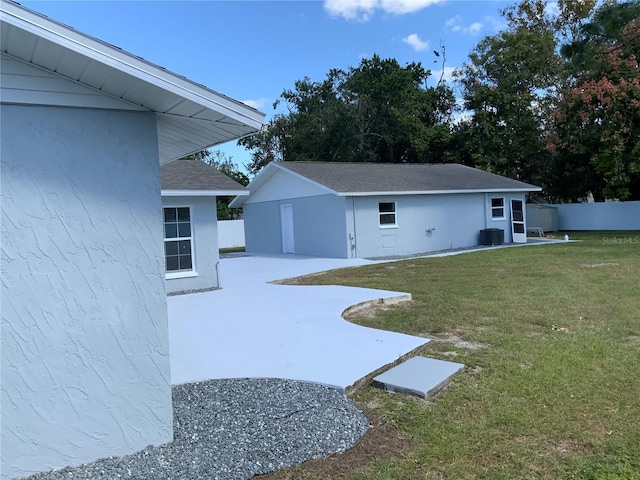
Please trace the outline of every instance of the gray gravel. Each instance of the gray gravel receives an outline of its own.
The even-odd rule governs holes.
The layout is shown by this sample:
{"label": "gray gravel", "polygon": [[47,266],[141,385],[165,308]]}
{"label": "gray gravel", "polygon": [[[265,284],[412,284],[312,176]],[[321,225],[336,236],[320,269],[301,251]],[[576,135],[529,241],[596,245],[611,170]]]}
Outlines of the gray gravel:
{"label": "gray gravel", "polygon": [[147,479],[151,480],[206,479],[226,480],[247,479],[308,460],[342,452],[354,446],[368,430],[369,419],[341,394],[331,388],[309,383],[275,379],[227,379],[173,386],[174,428],[174,442],[156,447],[149,447],[131,455],[102,459],[90,464],[34,475],[30,479],[46,480],[91,479]]}

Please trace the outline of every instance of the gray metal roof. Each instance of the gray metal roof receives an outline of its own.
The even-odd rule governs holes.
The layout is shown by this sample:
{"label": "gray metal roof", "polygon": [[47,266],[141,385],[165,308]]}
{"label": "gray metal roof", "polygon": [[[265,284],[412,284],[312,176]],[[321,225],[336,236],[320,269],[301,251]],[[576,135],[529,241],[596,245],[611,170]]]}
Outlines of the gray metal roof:
{"label": "gray metal roof", "polygon": [[227,176],[210,166],[198,160],[176,160],[165,164],[160,167],[161,177],[161,187],[164,194],[168,191],[197,192],[206,192],[217,193],[220,195],[239,195],[248,194],[244,187]]}
{"label": "gray metal roof", "polygon": [[395,164],[320,162],[278,162],[277,166],[298,174],[339,194],[387,194],[464,192],[529,191],[540,191],[539,187],[516,180],[459,164]]}
{"label": "gray metal roof", "polygon": [[48,70],[100,92],[126,102],[142,110],[156,112],[158,121],[158,145],[160,162],[164,163],[211,146],[239,138],[255,132],[261,128],[264,114],[246,105],[109,44],[24,7],[12,1],[0,0],[0,49],[5,54]]}

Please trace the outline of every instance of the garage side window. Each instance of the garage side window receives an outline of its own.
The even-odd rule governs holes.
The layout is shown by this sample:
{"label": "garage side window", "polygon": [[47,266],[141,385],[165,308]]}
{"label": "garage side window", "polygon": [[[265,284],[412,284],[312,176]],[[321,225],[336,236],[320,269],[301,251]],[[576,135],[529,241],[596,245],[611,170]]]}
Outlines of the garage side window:
{"label": "garage side window", "polygon": [[504,211],[504,198],[498,197],[500,198],[491,198],[491,215],[493,220],[501,220],[505,218]]}
{"label": "garage side window", "polygon": [[166,272],[172,272],[190,271],[193,269],[192,254],[192,233],[189,207],[169,207],[164,209],[164,234],[165,258]]}
{"label": "garage side window", "polygon": [[381,227],[388,227],[397,225],[396,220],[396,202],[379,202],[379,223]]}

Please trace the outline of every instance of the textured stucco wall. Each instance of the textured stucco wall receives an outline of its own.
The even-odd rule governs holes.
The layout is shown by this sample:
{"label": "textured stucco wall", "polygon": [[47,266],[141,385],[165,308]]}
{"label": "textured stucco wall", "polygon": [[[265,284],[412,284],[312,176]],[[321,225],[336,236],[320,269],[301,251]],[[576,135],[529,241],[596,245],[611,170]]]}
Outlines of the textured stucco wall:
{"label": "textured stucco wall", "polygon": [[190,207],[192,235],[192,260],[194,271],[197,275],[180,278],[166,278],[167,291],[171,293],[210,289],[219,287],[218,279],[217,266],[219,260],[216,197],[171,197],[162,197],[163,207]]}
{"label": "textured stucco wall", "polygon": [[172,440],[172,417],[168,333],[164,272],[159,171],[155,116],[147,113],[1,105],[1,250],[1,324],[1,400],[2,478],[8,478],[139,450],[146,446]]}
{"label": "textured stucco wall", "polygon": [[[485,227],[485,203],[483,194],[467,194],[463,195],[425,195],[362,197],[355,197],[355,220],[356,255],[361,258],[410,254],[477,245],[479,237],[479,231]],[[380,228],[378,202],[391,202],[396,201],[397,228]],[[347,202],[353,202],[350,197]]]}
{"label": "textured stucco wall", "polygon": [[276,200],[266,202],[245,204],[243,208],[243,213],[245,232],[245,248],[246,252],[276,253],[282,253],[282,241],[280,221],[280,211],[279,202]]}
{"label": "textured stucco wall", "polygon": [[348,244],[345,215],[345,198],[334,195],[314,196],[277,200],[257,203],[245,204],[243,212],[245,223],[245,240],[247,252],[282,253],[282,236],[280,212],[280,205],[292,205],[294,228],[294,242],[295,254],[300,255],[341,258],[348,258]]}
{"label": "textured stucco wall", "polygon": [[293,210],[295,254],[325,257],[348,258],[345,213],[345,198],[334,195],[323,195],[321,196],[307,197],[280,201],[280,204],[291,204]]}
{"label": "textured stucco wall", "polygon": [[[527,220],[526,201],[525,193],[491,193],[485,195],[486,200],[485,205],[485,212],[487,220],[485,228],[498,228],[504,230],[504,243],[511,243],[513,239],[511,221],[511,199],[521,200],[525,209],[525,227],[527,227],[526,220]],[[504,198],[504,219],[500,220],[496,220],[492,219],[491,204],[491,198]]]}

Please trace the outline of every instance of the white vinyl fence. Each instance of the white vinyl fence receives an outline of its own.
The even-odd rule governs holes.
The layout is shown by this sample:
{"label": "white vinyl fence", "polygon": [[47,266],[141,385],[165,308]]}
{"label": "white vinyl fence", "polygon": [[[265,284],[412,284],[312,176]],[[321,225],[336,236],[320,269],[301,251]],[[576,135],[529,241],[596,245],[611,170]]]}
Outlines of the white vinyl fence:
{"label": "white vinyl fence", "polygon": [[640,230],[640,201],[631,201],[629,202],[609,202],[597,203],[563,204],[556,205],[558,208],[558,222],[560,231],[580,230]]}
{"label": "white vinyl fence", "polygon": [[218,221],[218,236],[219,248],[232,248],[243,247],[245,246],[244,225],[244,220],[224,220],[222,221]]}

